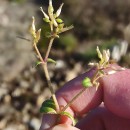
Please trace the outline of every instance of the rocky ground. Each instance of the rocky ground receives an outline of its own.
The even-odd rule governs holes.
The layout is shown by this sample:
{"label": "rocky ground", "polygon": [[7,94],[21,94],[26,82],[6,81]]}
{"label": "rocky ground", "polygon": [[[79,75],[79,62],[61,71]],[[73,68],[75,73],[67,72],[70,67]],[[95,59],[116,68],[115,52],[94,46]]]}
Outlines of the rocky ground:
{"label": "rocky ground", "polygon": [[[3,130],[29,130],[38,129],[40,125],[40,119],[39,108],[42,101],[40,100],[43,100],[47,97],[46,92],[49,93],[47,88],[43,87],[45,86],[40,76],[35,68],[36,67],[32,67],[33,61],[34,63],[36,59],[32,49],[31,43],[20,39],[16,37],[19,36],[28,37],[28,29],[32,15],[36,15],[37,7],[30,3],[24,4],[17,4],[12,2],[4,1],[0,1],[0,129]],[[44,93],[41,93],[41,89],[42,91]]]}
{"label": "rocky ground", "polygon": [[[28,33],[28,28],[30,24],[31,18],[32,16],[36,16],[38,24],[40,21],[39,14],[38,10],[40,5],[37,4],[42,4],[42,1],[26,0],[23,2],[18,3],[12,2],[14,0],[4,0],[0,2],[0,130],[38,130],[40,125],[41,117],[42,115],[38,112],[42,102],[51,95],[46,83],[46,82],[41,66],[35,67],[35,63],[37,60],[36,56],[32,48],[31,42],[17,38],[20,36],[31,39]],[[62,13],[68,14],[68,23],[74,22],[76,26],[76,31],[71,34],[67,35],[65,41],[67,41],[69,37],[69,43],[72,43],[71,49],[67,49],[68,45],[70,46],[70,44],[63,45],[59,47],[54,46],[51,55],[53,57],[57,60],[57,66],[50,64],[49,65],[50,74],[52,78],[52,82],[55,90],[63,85],[67,81],[75,77],[86,70],[87,66],[88,59],[92,59],[95,54],[96,53],[92,53],[88,50],[95,47],[95,45],[101,45],[101,43],[105,41],[104,38],[111,38],[116,37],[120,44],[122,39],[129,43],[129,24],[130,16],[128,12],[130,4],[130,2],[126,0],[127,6],[128,8],[124,10],[118,10],[123,9],[125,5],[120,2],[115,1],[113,5],[114,9],[109,5],[111,5],[111,0],[99,0],[100,3],[98,7],[98,3],[96,1],[91,3],[89,0],[78,3],[78,1],[73,2],[68,0],[65,2],[68,10],[64,9],[66,10]],[[128,49],[125,58],[121,59],[126,66],[130,66],[130,62],[127,63],[130,56]],[[109,10],[106,14],[101,11],[105,9],[106,6]],[[87,10],[85,12],[82,7],[86,3]],[[112,16],[112,9],[114,13],[115,11],[116,19]],[[73,12],[73,9],[76,5],[77,10]],[[55,4],[56,8],[60,3],[59,2]],[[70,20],[70,15],[73,16],[73,20]],[[95,11],[97,11],[99,15],[96,15]],[[73,45],[73,41],[78,43],[74,44]],[[115,31],[117,35],[113,35]],[[89,51],[89,53],[86,54],[86,51]],[[109,40],[107,44],[111,43]],[[121,46],[117,49],[120,50]],[[74,35],[77,38],[73,38]],[[96,26],[99,24],[101,26]],[[76,50],[75,46],[78,48]],[[109,7],[111,7],[111,11]],[[58,43],[61,41],[57,41]],[[117,51],[115,52],[117,55]],[[85,52],[84,54],[81,53]]]}
{"label": "rocky ground", "polygon": [[[45,78],[40,67],[37,68],[35,67],[36,57],[35,53],[33,51],[31,42],[26,41],[18,38],[20,36],[30,38],[28,34],[28,28],[30,24],[32,15],[36,15],[39,8],[35,3],[35,5],[30,2],[24,3],[20,3],[20,4],[12,2],[4,1],[0,1],[0,130],[38,130],[40,125],[41,117],[42,116],[39,112],[39,107],[40,109],[41,104],[45,99],[50,97],[50,92],[48,88],[46,83]],[[81,69],[81,65],[77,64],[70,72],[67,68],[68,74],[66,77],[66,73],[60,74],[61,69],[66,69],[67,67],[66,63],[62,60],[58,60],[57,70],[54,70],[54,66],[49,65],[51,70],[50,75],[55,78],[52,78],[54,86],[63,85],[64,81],[76,76]],[[53,88],[57,90],[57,87]],[[55,72],[55,77],[53,76]],[[60,80],[60,83],[57,81]]]}

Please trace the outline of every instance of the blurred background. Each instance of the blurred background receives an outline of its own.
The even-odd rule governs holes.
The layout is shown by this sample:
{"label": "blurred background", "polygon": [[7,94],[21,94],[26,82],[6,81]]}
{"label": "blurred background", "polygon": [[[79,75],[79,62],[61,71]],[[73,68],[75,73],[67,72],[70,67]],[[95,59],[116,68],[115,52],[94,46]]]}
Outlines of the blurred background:
{"label": "blurred background", "polygon": [[[35,15],[38,28],[42,27],[43,31],[41,40],[39,44],[40,50],[43,56],[46,50],[48,44],[48,40],[45,36],[44,31],[48,30],[48,26],[43,22],[42,18],[42,14],[39,10],[40,5],[47,12],[48,0],[0,0],[0,130],[38,130],[40,125],[41,119],[42,114],[40,114],[39,109],[43,101],[51,95],[46,83],[45,77],[43,72],[41,66],[35,67],[35,65],[37,58],[33,50],[31,41],[21,39],[17,37],[23,37],[28,39],[32,39],[31,38],[28,32],[28,28],[31,22],[31,17]],[[68,81],[87,70],[88,66],[87,67],[88,62],[97,60],[96,49],[97,44],[101,49],[110,49],[111,53],[111,57],[115,60],[121,65],[125,67],[130,67],[130,0],[73,0],[75,1],[67,0],[53,0],[54,6],[56,10],[62,2],[66,3],[64,4],[61,17],[65,22],[68,26],[72,24],[74,25],[74,29],[63,34],[61,34],[60,39],[56,39],[53,45],[53,48],[51,52],[50,57],[57,61],[57,65],[49,64],[49,70],[53,85],[55,90],[64,85],[64,83]]]}

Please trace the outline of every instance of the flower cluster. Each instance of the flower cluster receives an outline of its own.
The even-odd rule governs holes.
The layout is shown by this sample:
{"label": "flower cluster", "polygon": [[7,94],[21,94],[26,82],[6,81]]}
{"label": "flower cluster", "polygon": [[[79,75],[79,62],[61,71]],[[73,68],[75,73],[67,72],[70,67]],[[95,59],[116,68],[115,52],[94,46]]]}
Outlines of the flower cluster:
{"label": "flower cluster", "polygon": [[41,6],[40,9],[44,16],[43,20],[48,23],[50,24],[51,31],[50,35],[47,36],[50,37],[58,37],[59,39],[59,34],[63,32],[67,31],[73,28],[73,26],[72,25],[68,27],[64,27],[64,23],[62,19],[60,18],[59,17],[61,13],[62,8],[64,4],[62,3],[56,12],[54,14],[54,9],[52,4],[52,0],[49,0],[48,13],[47,15],[42,8]]}
{"label": "flower cluster", "polygon": [[101,53],[101,50],[100,52],[98,45],[96,50],[97,52],[99,60],[100,59],[99,63],[89,63],[90,66],[95,66],[99,69],[103,69],[107,67],[109,65],[110,59],[110,53],[109,49],[107,50],[103,50],[103,53]]}

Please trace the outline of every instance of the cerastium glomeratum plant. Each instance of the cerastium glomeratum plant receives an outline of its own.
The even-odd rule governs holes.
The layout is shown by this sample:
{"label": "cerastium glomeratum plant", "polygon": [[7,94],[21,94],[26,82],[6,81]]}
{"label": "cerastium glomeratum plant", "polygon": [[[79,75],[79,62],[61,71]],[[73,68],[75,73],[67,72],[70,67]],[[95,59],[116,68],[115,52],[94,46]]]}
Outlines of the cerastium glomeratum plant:
{"label": "cerastium glomeratum plant", "polygon": [[[59,120],[61,115],[64,115],[68,117],[72,120],[72,125],[75,125],[75,121],[73,116],[69,113],[65,111],[87,88],[94,86],[95,86],[97,90],[99,86],[99,84],[98,80],[105,75],[108,75],[116,72],[121,70],[116,70],[115,68],[111,67],[110,57],[110,53],[109,50],[103,50],[103,52],[102,54],[97,46],[97,53],[100,60],[99,63],[89,63],[91,66],[96,68],[96,69],[95,73],[91,79],[88,77],[85,78],[82,82],[83,89],[76,95],[75,95],[69,103],[65,106],[64,107],[59,105],[56,98],[55,93],[52,86],[51,81],[49,74],[47,63],[50,62],[55,63],[55,60],[49,58],[49,54],[51,50],[53,43],[53,42],[56,38],[60,38],[59,34],[60,34],[69,30],[73,28],[73,26],[66,27],[62,19],[59,18],[63,6],[63,2],[60,6],[59,9],[55,12],[52,4],[52,0],[49,0],[48,13],[48,14],[44,12],[44,11],[41,6],[40,8],[41,12],[42,12],[44,17],[43,20],[47,23],[48,23],[50,27],[50,31],[47,36],[50,40],[47,50],[44,57],[41,54],[37,46],[41,36],[41,29],[37,30],[36,31],[35,23],[35,19],[36,18],[32,17],[32,22],[30,30],[30,34],[32,35],[33,39],[33,46],[37,54],[40,61],[36,63],[38,64],[37,65],[41,64],[42,66],[47,80],[48,86],[50,89],[52,96],[51,98],[43,102],[43,103],[40,109],[40,112],[44,114],[55,114],[59,115]],[[103,71],[106,69],[108,68],[111,70],[108,72]]]}

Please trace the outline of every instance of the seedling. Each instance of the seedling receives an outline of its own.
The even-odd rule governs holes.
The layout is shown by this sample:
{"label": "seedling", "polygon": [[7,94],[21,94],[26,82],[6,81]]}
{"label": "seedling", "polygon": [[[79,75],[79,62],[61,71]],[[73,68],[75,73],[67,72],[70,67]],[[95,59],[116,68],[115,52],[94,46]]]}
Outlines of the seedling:
{"label": "seedling", "polygon": [[[48,13],[45,13],[42,7],[40,7],[41,12],[42,12],[44,17],[43,18],[44,22],[48,23],[50,27],[50,32],[46,32],[48,33],[48,36],[47,36],[50,40],[47,50],[45,54],[44,59],[38,49],[37,45],[39,42],[41,35],[41,29],[37,30],[35,26],[35,17],[32,17],[32,22],[30,30],[30,34],[32,35],[33,41],[33,46],[37,54],[40,61],[37,62],[36,66],[38,65],[42,65],[45,75],[47,80],[48,86],[50,89],[52,96],[51,98],[43,102],[43,103],[40,109],[40,112],[44,114],[55,114],[59,115],[59,120],[61,115],[64,115],[68,117],[73,121],[72,125],[75,125],[75,121],[73,116],[70,113],[66,112],[66,109],[83,93],[87,88],[92,87],[96,87],[97,90],[99,86],[99,84],[98,80],[105,75],[108,75],[115,72],[120,71],[113,68],[111,66],[110,58],[110,54],[109,50],[103,50],[103,52],[102,54],[97,46],[97,53],[100,60],[98,63],[89,63],[91,66],[96,68],[96,70],[92,78],[86,77],[82,82],[83,89],[76,95],[75,95],[69,103],[65,106],[60,106],[57,101],[54,90],[53,89],[47,65],[48,62],[51,62],[56,64],[56,61],[48,57],[51,50],[53,43],[53,42],[56,38],[60,38],[60,34],[73,28],[73,26],[65,27],[64,21],[60,18],[58,17],[60,16],[63,5],[63,2],[60,6],[58,10],[54,13],[54,9],[52,4],[52,0],[49,0]],[[111,72],[110,74],[110,71],[106,73],[104,70],[108,68],[110,68]]]}

